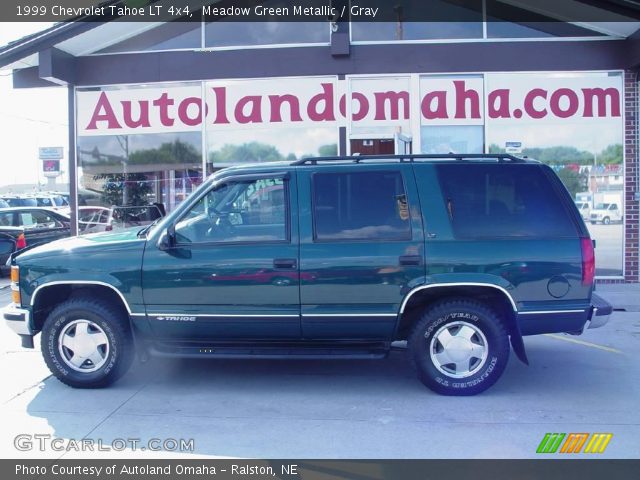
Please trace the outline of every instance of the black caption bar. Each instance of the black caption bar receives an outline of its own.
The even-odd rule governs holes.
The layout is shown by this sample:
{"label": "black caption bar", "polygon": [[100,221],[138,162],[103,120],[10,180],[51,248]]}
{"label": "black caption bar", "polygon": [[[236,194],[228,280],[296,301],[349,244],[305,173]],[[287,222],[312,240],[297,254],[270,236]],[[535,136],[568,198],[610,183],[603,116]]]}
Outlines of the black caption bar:
{"label": "black caption bar", "polygon": [[640,20],[640,2],[633,0],[618,1],[608,0],[558,0],[543,2],[536,0],[296,0],[115,0],[111,1],[73,0],[1,0],[0,5],[0,21],[58,22],[69,21],[103,22],[118,19],[126,21],[240,21],[284,21],[421,22],[472,22],[493,21],[528,22],[578,21],[619,22]]}
{"label": "black caption bar", "polygon": [[315,480],[333,479],[388,480],[462,480],[470,478],[477,480],[511,480],[525,478],[529,480],[565,480],[569,478],[584,480],[625,480],[635,478],[640,470],[640,460],[399,460],[208,460],[177,459],[173,460],[0,460],[0,475],[2,479],[21,480],[47,480],[72,478],[76,480],[106,480],[155,479],[162,480],[189,479],[243,480],[248,479]]}

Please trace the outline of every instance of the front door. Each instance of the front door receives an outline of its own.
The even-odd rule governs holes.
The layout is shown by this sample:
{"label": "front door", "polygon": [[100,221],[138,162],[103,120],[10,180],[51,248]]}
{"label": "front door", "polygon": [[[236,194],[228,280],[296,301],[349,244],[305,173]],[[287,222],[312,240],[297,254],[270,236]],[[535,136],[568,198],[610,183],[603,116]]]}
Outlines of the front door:
{"label": "front door", "polygon": [[175,241],[171,249],[149,244],[146,249],[143,266],[143,293],[150,325],[155,335],[162,338],[214,341],[252,338],[269,339],[296,338],[300,337],[299,296],[298,239],[297,210],[296,178],[280,174],[263,174],[256,176],[231,178],[218,183],[187,210],[175,224]]}
{"label": "front door", "polygon": [[399,163],[394,165],[339,165],[318,164],[314,172],[300,167],[298,174],[300,205],[310,206],[300,210],[300,242],[302,323],[303,336],[308,339],[335,339],[352,340],[389,339],[395,330],[397,315],[402,300],[412,285],[419,281],[425,274],[423,233],[412,165]]}

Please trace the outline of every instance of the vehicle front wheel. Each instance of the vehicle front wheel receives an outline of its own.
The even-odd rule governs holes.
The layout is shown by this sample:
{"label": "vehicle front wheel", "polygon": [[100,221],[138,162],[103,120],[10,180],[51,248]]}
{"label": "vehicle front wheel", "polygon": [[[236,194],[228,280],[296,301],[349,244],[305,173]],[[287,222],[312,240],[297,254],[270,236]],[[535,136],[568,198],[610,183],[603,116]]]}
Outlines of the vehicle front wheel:
{"label": "vehicle front wheel", "polygon": [[609,225],[611,222],[609,217],[604,217],[602,221],[603,224],[605,225]]}
{"label": "vehicle front wheel", "polygon": [[70,386],[78,388],[97,388],[109,385],[126,373],[132,362],[134,355],[134,349],[132,337],[126,316],[118,309],[104,301],[85,298],[73,298],[54,308],[46,319],[42,332],[41,344],[43,357],[50,370],[57,379]]}
{"label": "vehicle front wheel", "polygon": [[508,361],[510,350],[508,334],[502,320],[490,309],[480,302],[468,300],[451,300],[439,303],[427,310],[417,322],[408,340],[409,355],[417,370],[418,376],[422,383],[435,392],[446,395],[466,396],[480,393],[492,386],[502,374]]}

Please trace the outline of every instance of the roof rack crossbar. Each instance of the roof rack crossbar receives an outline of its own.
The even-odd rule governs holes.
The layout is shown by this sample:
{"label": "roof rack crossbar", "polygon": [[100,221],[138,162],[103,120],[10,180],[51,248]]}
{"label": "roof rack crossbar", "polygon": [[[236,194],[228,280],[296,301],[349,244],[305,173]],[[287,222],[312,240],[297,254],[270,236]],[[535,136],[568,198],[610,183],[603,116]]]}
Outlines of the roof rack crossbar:
{"label": "roof rack crossbar", "polygon": [[528,160],[509,154],[497,153],[499,154],[413,154],[381,155],[334,156],[312,157],[305,158],[292,162],[292,166],[314,165],[323,162],[337,162],[341,161],[346,162],[361,163],[368,160],[396,160],[400,162],[412,162],[416,160],[426,159],[439,160],[456,160],[460,161],[475,160],[491,160],[500,162],[521,163],[526,163]]}

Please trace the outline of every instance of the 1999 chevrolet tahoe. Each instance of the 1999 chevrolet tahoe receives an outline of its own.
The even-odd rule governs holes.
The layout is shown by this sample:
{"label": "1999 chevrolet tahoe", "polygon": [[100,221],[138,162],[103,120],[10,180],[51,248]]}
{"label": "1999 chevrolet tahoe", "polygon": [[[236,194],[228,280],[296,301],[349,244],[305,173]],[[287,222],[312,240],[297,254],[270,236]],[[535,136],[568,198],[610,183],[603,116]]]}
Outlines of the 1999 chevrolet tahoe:
{"label": "1999 chevrolet tahoe", "polygon": [[63,240],[29,250],[12,259],[12,302],[4,311],[4,319],[28,347],[33,347],[33,336],[41,331],[41,349],[48,367],[59,380],[72,387],[105,387],[126,373],[135,354],[148,355],[235,358],[384,358],[395,341],[406,339],[408,354],[422,383],[440,394],[471,395],[484,391],[498,380],[508,361],[511,347],[522,362],[528,362],[522,336],[553,332],[579,333],[607,322],[612,307],[594,293],[594,245],[574,203],[553,170],[538,162],[505,155],[449,155],[328,157],[227,168],[216,173],[175,210],[155,225]]}

